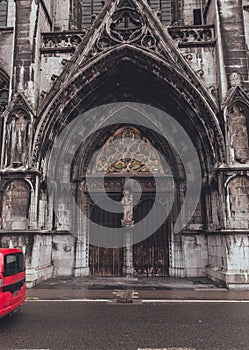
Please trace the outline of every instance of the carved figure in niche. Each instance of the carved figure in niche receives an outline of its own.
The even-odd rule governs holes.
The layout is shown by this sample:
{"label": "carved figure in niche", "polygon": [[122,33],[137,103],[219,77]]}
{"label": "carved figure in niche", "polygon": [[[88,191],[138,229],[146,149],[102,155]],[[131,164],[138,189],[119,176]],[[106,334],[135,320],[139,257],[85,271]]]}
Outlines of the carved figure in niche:
{"label": "carved figure in niche", "polygon": [[245,176],[238,176],[230,181],[228,187],[229,194],[230,216],[231,228],[248,228],[249,226],[249,195],[248,197],[249,189],[249,178]]}
{"label": "carved figure in niche", "polygon": [[28,115],[23,110],[19,110],[18,112],[12,115],[9,124],[7,124],[7,136],[6,153],[7,151],[6,158],[6,165],[8,166],[14,163],[18,166],[25,165],[27,164],[28,158],[27,146],[29,145],[29,127],[30,121]]}
{"label": "carved figure in niche", "polygon": [[124,190],[123,195],[122,201],[121,202],[124,209],[124,212],[123,219],[121,219],[121,221],[122,225],[126,227],[130,227],[134,225],[133,214],[133,200],[132,196],[128,190]]}
{"label": "carved figure in niche", "polygon": [[2,220],[2,224],[4,229],[27,229],[28,225],[28,219],[30,200],[30,187],[25,181],[21,180],[15,180],[8,184],[5,190],[3,197]]}
{"label": "carved figure in niche", "polygon": [[233,149],[234,155],[232,158],[237,161],[241,163],[245,163],[248,158],[248,139],[247,120],[245,112],[241,107],[237,105],[233,105],[229,119],[229,123],[230,141],[231,148]]}

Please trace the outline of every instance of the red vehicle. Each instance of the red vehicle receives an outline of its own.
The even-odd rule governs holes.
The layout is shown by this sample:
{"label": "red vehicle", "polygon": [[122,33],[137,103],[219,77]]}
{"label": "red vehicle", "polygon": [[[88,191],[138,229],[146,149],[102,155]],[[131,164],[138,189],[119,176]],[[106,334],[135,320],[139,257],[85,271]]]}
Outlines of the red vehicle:
{"label": "red vehicle", "polygon": [[19,310],[26,297],[25,265],[25,262],[23,253],[20,249],[10,248],[0,248],[0,318]]}

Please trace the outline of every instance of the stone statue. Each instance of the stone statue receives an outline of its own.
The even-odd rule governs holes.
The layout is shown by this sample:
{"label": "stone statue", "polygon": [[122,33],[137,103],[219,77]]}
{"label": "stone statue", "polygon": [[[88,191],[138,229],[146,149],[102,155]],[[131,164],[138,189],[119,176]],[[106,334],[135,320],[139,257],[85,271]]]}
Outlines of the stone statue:
{"label": "stone statue", "polygon": [[26,165],[27,161],[28,153],[27,146],[30,138],[29,131],[29,126],[30,124],[28,116],[26,115],[24,111],[21,110],[16,113],[12,115],[11,119],[7,126],[7,137],[8,141],[6,144],[6,165],[8,166],[16,163],[20,166]]}
{"label": "stone statue", "polygon": [[241,107],[237,105],[234,105],[232,110],[230,114],[229,123],[229,131],[231,136],[230,139],[231,139],[230,143],[234,153],[234,156],[233,156],[235,160],[241,163],[245,163],[247,161],[249,153],[248,146],[248,137],[247,122],[247,118],[245,113]]}
{"label": "stone statue", "polygon": [[121,219],[121,221],[122,225],[126,227],[130,227],[134,225],[133,214],[133,200],[132,196],[128,190],[124,190],[123,195],[122,201],[121,202],[124,209],[124,212],[123,219]]}

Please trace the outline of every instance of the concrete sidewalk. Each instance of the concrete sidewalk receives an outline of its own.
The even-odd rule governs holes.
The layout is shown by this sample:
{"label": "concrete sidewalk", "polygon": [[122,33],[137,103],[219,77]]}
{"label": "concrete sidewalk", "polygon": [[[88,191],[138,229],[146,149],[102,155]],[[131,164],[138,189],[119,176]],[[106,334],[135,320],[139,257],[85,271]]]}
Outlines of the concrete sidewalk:
{"label": "concrete sidewalk", "polygon": [[130,278],[94,277],[79,277],[75,278],[71,277],[69,278],[54,278],[46,280],[35,287],[27,290],[27,299],[34,300],[39,299],[52,300],[59,299],[106,300],[119,299],[126,298],[130,299],[157,300],[170,300],[174,299],[185,300],[249,300],[249,291],[236,290],[230,291],[225,288],[221,288],[206,278],[188,278],[184,279],[171,277],[157,278]]}

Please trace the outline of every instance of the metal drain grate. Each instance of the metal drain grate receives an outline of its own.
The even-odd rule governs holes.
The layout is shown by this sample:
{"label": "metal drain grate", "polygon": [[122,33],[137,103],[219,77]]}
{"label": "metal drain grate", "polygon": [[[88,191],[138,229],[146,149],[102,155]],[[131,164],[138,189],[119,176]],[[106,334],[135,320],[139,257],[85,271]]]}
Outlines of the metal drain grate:
{"label": "metal drain grate", "polygon": [[133,301],[132,299],[118,299],[117,298],[116,303],[126,304],[130,304],[134,302]]}
{"label": "metal drain grate", "polygon": [[111,300],[111,303],[114,304],[120,304],[124,305],[131,304],[142,304],[142,300],[141,299],[137,299],[123,298],[118,298],[120,299],[115,299]]}

